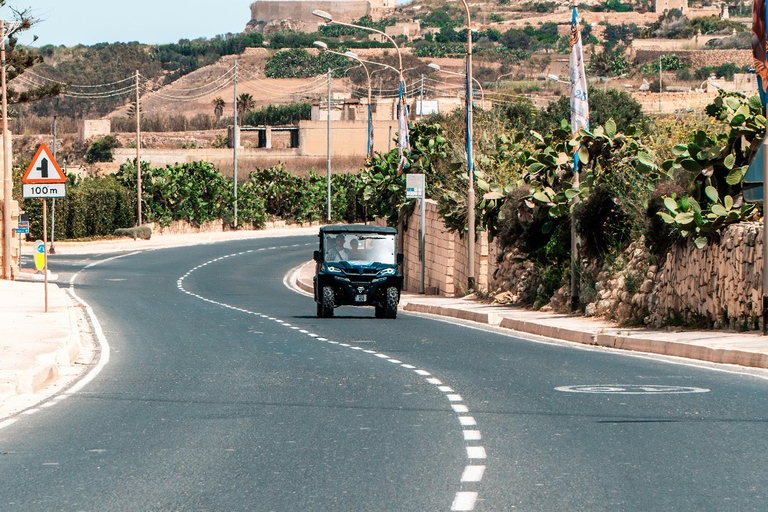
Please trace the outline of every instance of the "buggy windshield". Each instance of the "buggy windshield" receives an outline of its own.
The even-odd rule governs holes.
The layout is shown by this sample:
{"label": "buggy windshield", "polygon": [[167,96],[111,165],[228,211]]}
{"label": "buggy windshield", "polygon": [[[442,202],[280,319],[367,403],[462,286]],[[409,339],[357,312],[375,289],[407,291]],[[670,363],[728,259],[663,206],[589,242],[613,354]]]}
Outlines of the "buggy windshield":
{"label": "buggy windshield", "polygon": [[324,241],[325,255],[325,262],[347,261],[354,264],[363,264],[378,263],[394,265],[396,261],[395,248],[395,235],[363,233],[327,233]]}

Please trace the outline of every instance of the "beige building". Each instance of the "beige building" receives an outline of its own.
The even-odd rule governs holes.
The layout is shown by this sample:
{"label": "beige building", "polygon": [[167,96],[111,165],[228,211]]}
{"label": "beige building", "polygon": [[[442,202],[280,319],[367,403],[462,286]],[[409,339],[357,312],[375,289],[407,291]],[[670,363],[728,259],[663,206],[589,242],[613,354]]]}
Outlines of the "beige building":
{"label": "beige building", "polygon": [[246,32],[257,31],[265,35],[288,29],[300,32],[316,32],[323,21],[311,13],[315,10],[320,10],[330,13],[337,21],[353,22],[365,16],[370,16],[375,19],[381,18],[386,12],[396,7],[396,0],[335,0],[331,1],[295,0],[257,0],[250,5],[251,13],[251,19],[246,28]]}

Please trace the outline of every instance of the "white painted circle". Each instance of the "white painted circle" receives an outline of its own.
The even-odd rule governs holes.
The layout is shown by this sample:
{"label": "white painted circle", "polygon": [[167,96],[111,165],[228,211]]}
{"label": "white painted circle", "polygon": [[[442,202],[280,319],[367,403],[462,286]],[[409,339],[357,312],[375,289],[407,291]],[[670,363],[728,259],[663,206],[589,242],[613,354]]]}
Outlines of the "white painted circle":
{"label": "white painted circle", "polygon": [[665,385],[637,385],[612,384],[608,385],[577,385],[556,387],[555,390],[564,392],[579,393],[606,394],[644,394],[648,395],[665,394],[678,394],[705,393],[710,391],[709,389],[696,387],[673,386]]}

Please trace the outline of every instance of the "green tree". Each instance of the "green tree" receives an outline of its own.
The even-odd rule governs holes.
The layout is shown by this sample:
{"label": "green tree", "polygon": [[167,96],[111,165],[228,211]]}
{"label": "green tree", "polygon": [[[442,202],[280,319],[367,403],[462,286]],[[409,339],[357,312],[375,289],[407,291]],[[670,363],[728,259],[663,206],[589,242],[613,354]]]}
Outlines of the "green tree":
{"label": "green tree", "polygon": [[[646,121],[640,104],[627,93],[613,88],[605,90],[589,86],[588,91],[590,111],[590,125],[605,125],[609,119],[613,119],[619,132],[627,132],[630,126],[639,126],[644,128]],[[565,120],[570,124],[570,97],[562,96],[556,101],[550,103],[548,107],[540,112],[539,130],[543,133],[557,129],[560,125],[561,120]]]}
{"label": "green tree", "polygon": [[85,155],[85,161],[90,164],[98,162],[111,162],[113,158],[112,149],[122,146],[116,136],[108,135],[94,141],[91,145]]}
{"label": "green tree", "polygon": [[214,114],[216,118],[216,122],[218,123],[223,114],[224,109],[226,104],[224,100],[220,97],[218,97],[211,101],[214,108]]}
{"label": "green tree", "polygon": [[237,98],[237,107],[238,115],[242,118],[244,118],[248,112],[252,111],[255,107],[255,101],[252,95],[248,93],[241,93]]}

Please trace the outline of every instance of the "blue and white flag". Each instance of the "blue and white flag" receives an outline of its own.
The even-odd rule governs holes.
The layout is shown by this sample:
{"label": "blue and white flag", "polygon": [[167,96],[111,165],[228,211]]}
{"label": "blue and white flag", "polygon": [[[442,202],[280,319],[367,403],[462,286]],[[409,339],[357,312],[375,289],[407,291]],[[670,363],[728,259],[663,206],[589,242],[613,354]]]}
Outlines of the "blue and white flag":
{"label": "blue and white flag", "polygon": [[[582,41],[578,24],[578,16],[576,7],[574,5],[572,13],[572,17],[570,43],[571,50],[569,64],[570,72],[570,87],[571,125],[572,134],[576,135],[581,128],[589,129],[589,111],[587,87],[587,81],[585,71],[583,58]],[[574,172],[578,172],[578,149],[574,158]]]}
{"label": "blue and white flag", "polygon": [[410,150],[408,128],[408,122],[409,116],[405,98],[404,84],[401,81],[399,90],[398,113],[398,150],[399,160],[397,176],[400,176],[403,172],[407,162],[406,152]]}

